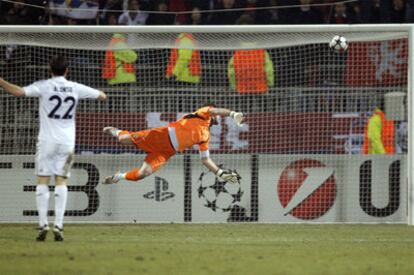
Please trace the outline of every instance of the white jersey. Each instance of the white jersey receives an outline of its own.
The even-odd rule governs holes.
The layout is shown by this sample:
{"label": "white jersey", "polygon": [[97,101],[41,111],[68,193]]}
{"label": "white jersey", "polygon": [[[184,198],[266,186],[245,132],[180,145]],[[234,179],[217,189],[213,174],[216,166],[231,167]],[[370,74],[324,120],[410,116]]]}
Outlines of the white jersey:
{"label": "white jersey", "polygon": [[38,137],[39,141],[45,141],[57,144],[62,144],[74,146],[75,142],[75,118],[76,108],[79,100],[85,98],[98,98],[101,93],[97,90],[78,83],[66,80],[64,76],[59,76],[46,80],[38,81],[30,85],[23,88],[27,97],[39,97],[39,112],[40,128]]}

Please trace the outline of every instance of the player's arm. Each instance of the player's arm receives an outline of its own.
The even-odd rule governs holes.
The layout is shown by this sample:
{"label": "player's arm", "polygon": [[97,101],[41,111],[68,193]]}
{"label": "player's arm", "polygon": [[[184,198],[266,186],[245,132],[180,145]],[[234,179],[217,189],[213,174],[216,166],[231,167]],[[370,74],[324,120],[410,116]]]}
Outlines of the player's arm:
{"label": "player's arm", "polygon": [[198,145],[199,147],[199,151],[201,159],[202,164],[212,172],[217,175],[220,169],[213,161],[210,157],[210,153],[208,148],[209,140]]}
{"label": "player's arm", "polygon": [[238,175],[232,171],[219,168],[209,156],[205,157],[202,157],[201,160],[204,166],[208,168],[209,170],[215,174],[217,178],[221,179],[222,181],[236,183],[238,179]]}
{"label": "player's arm", "polygon": [[273,87],[274,85],[274,69],[272,61],[270,57],[270,56],[266,50],[265,52],[265,67],[266,77],[267,83],[269,87]]}
{"label": "player's arm", "polygon": [[4,89],[10,94],[14,96],[19,97],[25,96],[25,92],[22,87],[19,86],[11,83],[1,78],[0,79],[0,87],[2,87]]}
{"label": "player's arm", "polygon": [[232,111],[228,109],[212,107],[213,108],[209,108],[209,111],[212,116],[218,115],[224,117],[230,116],[236,123],[239,126],[241,126],[244,120],[243,113],[239,112]]}
{"label": "player's arm", "polygon": [[98,95],[97,100],[101,101],[105,101],[107,100],[107,96],[106,93],[102,92],[104,91],[99,91],[99,97]]}
{"label": "player's arm", "polygon": [[209,157],[202,157],[201,160],[203,165],[207,168],[212,172],[215,174],[221,169],[213,162],[213,160]]}
{"label": "player's arm", "polygon": [[236,89],[236,79],[235,75],[234,60],[234,55],[230,60],[228,64],[227,71],[228,78],[231,88]]}
{"label": "player's arm", "polygon": [[101,101],[105,101],[107,98],[107,96],[105,92],[95,89],[85,85],[79,83],[75,83],[76,87],[77,91],[78,89],[79,98],[82,99],[96,99]]}

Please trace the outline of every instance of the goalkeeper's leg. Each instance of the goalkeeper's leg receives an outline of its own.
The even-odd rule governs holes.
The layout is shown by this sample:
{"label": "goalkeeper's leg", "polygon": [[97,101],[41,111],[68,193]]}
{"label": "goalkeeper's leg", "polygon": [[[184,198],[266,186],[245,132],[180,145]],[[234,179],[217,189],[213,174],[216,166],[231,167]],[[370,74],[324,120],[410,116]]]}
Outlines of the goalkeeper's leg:
{"label": "goalkeeper's leg", "polygon": [[144,161],[141,167],[132,170],[127,172],[120,172],[120,171],[111,176],[106,177],[103,182],[105,184],[110,184],[117,183],[121,180],[125,180],[136,181],[140,180],[150,175],[154,172],[149,164]]}
{"label": "goalkeeper's leg", "polygon": [[137,181],[149,176],[157,171],[167,162],[170,157],[174,155],[174,153],[166,153],[162,152],[162,153],[157,152],[157,153],[148,153],[141,167],[132,170],[124,173],[118,172],[111,176],[106,177],[103,183],[106,184],[118,183],[119,181],[123,179],[131,181]]}
{"label": "goalkeeper's leg", "polygon": [[116,183],[123,179],[134,181],[140,180],[152,174],[161,168],[168,160],[172,156],[176,154],[170,143],[167,127],[163,127],[135,132],[121,131],[113,127],[105,127],[103,131],[117,137],[118,137],[120,142],[127,140],[124,144],[128,141],[135,145],[138,148],[148,153],[141,167],[124,173],[119,172],[114,175],[105,178],[103,183],[107,184]]}
{"label": "goalkeeper's leg", "polygon": [[109,126],[103,128],[103,132],[117,138],[120,143],[127,145],[132,145],[133,143],[133,141],[131,139],[131,134],[130,132],[125,130],[121,130],[115,127]]}

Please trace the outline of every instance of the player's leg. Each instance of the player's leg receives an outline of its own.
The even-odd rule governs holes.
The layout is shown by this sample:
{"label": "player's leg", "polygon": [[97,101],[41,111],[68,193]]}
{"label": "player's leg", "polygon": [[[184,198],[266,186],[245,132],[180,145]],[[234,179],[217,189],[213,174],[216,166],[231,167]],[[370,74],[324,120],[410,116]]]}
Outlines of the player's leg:
{"label": "player's leg", "polygon": [[163,153],[148,153],[143,163],[140,168],[137,168],[127,172],[119,172],[112,176],[106,177],[103,183],[106,184],[118,183],[119,181],[123,179],[131,181],[137,181],[149,176],[157,171],[167,162],[170,157],[174,155],[174,153],[167,153],[161,152]]}
{"label": "player's leg", "polygon": [[48,219],[47,215],[50,195],[48,186],[52,174],[50,157],[55,149],[54,145],[47,144],[46,142],[38,142],[37,146],[36,157],[36,173],[37,177],[36,196],[36,203],[38,212],[39,224],[39,232],[36,241],[44,241],[49,230]]}
{"label": "player's leg", "polygon": [[131,181],[137,181],[149,176],[155,172],[152,168],[150,164],[145,161],[144,161],[140,168],[136,169],[134,169],[125,173],[125,179]]}
{"label": "player's leg", "polygon": [[56,184],[54,193],[55,205],[55,219],[54,223],[53,232],[55,237],[55,241],[63,241],[63,223],[64,215],[66,207],[68,190],[67,187],[67,178],[60,176],[55,176],[55,184]]}
{"label": "player's leg", "polygon": [[49,189],[48,185],[50,181],[50,176],[37,176],[36,197],[36,203],[38,212],[39,224],[39,230],[38,235],[36,239],[38,241],[45,241],[46,237],[49,230],[48,219],[47,215],[48,211],[48,207],[50,195]]}
{"label": "player's leg", "polygon": [[[144,162],[140,168],[134,169],[128,172],[124,173],[119,172],[112,176],[106,177],[103,183],[107,184],[116,183],[123,179],[135,181],[145,178],[158,170],[163,165],[167,162],[169,158],[175,154],[175,152],[170,143],[168,129],[167,127],[161,127],[137,132],[128,132],[129,138],[135,145],[136,147],[148,152]],[[117,135],[122,136],[121,131]]]}
{"label": "player's leg", "polygon": [[140,168],[137,168],[127,172],[120,172],[120,171],[111,176],[106,177],[103,182],[105,184],[110,184],[117,183],[121,180],[125,180],[136,181],[140,180],[152,174],[153,172],[150,164],[149,164],[144,161]]}
{"label": "player's leg", "polygon": [[55,236],[55,241],[63,241],[63,225],[64,215],[66,207],[68,190],[67,185],[68,178],[70,177],[70,170],[73,164],[74,160],[73,146],[63,145],[59,145],[59,149],[56,154],[54,158],[54,163],[55,185],[55,216],[54,227],[53,232]]}
{"label": "player's leg", "polygon": [[105,127],[103,128],[103,132],[117,138],[119,142],[126,145],[130,145],[134,144],[131,138],[131,134],[130,132],[125,130],[121,130],[115,127],[109,126],[110,127]]}

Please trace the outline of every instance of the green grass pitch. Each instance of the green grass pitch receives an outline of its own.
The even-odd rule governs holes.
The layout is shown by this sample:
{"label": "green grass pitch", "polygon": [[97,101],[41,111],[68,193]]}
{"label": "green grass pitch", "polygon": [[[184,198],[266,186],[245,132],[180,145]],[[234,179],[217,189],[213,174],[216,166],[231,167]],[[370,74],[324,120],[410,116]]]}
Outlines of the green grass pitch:
{"label": "green grass pitch", "polygon": [[37,234],[34,224],[0,224],[0,274],[186,274],[414,274],[414,227],[403,225],[314,225],[292,224],[288,225],[266,224],[178,224],[84,225],[66,224],[65,229],[65,241],[61,243],[54,242],[50,232],[45,243],[39,243],[34,240]]}

